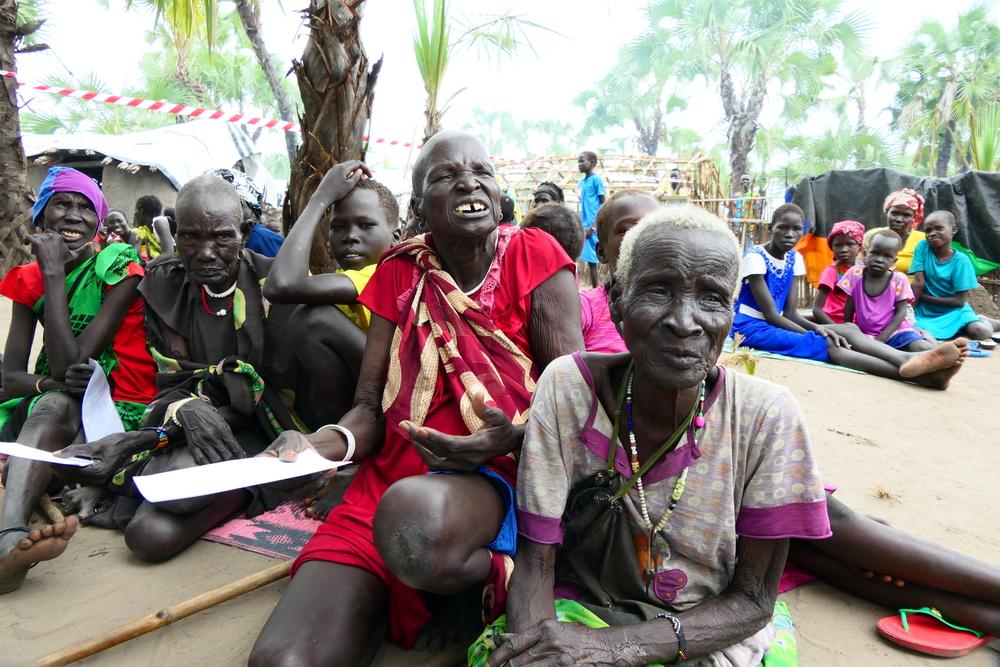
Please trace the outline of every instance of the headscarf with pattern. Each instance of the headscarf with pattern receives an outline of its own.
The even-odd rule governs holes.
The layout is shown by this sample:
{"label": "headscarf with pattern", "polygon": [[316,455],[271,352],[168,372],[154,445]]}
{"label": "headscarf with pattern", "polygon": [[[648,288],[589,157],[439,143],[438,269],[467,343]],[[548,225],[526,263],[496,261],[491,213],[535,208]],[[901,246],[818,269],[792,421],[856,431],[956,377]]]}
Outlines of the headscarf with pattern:
{"label": "headscarf with pattern", "polygon": [[243,172],[223,168],[208,170],[207,174],[214,174],[224,179],[232,185],[242,200],[248,204],[248,205],[259,218],[262,212],[263,192],[252,179]]}
{"label": "headscarf with pattern", "polygon": [[914,211],[913,228],[917,227],[922,223],[924,215],[924,198],[914,190],[909,188],[904,188],[888,195],[884,202],[883,207],[884,212],[888,212],[893,206],[905,206]]}
{"label": "headscarf with pattern", "polygon": [[827,236],[828,244],[832,247],[833,241],[837,236],[844,235],[848,237],[856,243],[860,247],[863,242],[865,232],[865,228],[863,224],[857,221],[851,220],[844,220],[834,224]]}

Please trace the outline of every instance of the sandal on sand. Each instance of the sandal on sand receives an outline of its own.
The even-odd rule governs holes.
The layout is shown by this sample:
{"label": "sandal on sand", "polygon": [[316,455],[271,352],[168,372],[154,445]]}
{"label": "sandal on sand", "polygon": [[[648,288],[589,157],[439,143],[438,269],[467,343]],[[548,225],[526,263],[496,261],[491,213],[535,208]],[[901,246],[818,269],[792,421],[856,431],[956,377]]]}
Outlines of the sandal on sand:
{"label": "sandal on sand", "polygon": [[[919,652],[940,657],[960,657],[993,640],[981,632],[952,623],[943,618],[938,610],[928,607],[917,609],[900,609],[898,616],[884,617],[877,622],[878,632],[888,640],[905,647]],[[908,614],[917,616],[908,617]]]}
{"label": "sandal on sand", "polygon": [[971,349],[994,350],[999,344],[991,338],[981,340],[977,341],[969,341],[969,346]]}

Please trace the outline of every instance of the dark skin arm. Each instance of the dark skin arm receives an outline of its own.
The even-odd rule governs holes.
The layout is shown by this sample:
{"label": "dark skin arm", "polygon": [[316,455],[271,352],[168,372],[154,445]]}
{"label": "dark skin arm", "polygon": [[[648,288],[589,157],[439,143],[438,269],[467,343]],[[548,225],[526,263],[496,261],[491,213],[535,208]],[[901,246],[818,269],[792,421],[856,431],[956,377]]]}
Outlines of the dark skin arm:
{"label": "dark skin arm", "polygon": [[[552,618],[551,593],[537,605],[548,602],[547,615],[529,619],[519,618],[522,611],[534,609],[515,601],[515,590],[528,590],[531,585],[551,591],[552,573],[545,551],[556,548],[549,545],[538,545],[542,549],[528,555],[539,563],[512,575],[508,612],[513,628],[525,629],[508,636],[491,658],[488,665],[495,667],[502,665],[543,667],[570,664],[642,665],[654,662],[670,662],[678,658],[678,643],[671,624],[667,619],[657,619],[630,626],[592,629],[576,624],[559,623]],[[764,627],[771,617],[778,584],[788,551],[788,540],[762,540],[739,538],[737,544],[737,563],[732,582],[720,596],[711,598],[676,616],[681,622],[687,641],[689,659],[701,657],[745,639]],[[528,582],[514,582],[521,577],[529,578]]]}
{"label": "dark skin arm", "polygon": [[[812,312],[815,323],[820,324],[834,324],[834,322],[826,312],[824,312],[823,308],[830,293],[829,287],[822,285],[817,288],[813,305]],[[851,321],[845,317],[845,321]]]}
{"label": "dark skin arm", "polygon": [[[774,326],[799,333],[814,331],[841,347],[848,347],[846,340],[841,336],[819,324],[810,322],[799,314],[791,297],[785,307],[784,311],[779,313],[768,289],[764,275],[756,274],[747,277],[752,293],[768,323]],[[797,295],[799,277],[795,277],[790,294]]]}
{"label": "dark skin arm", "polygon": [[353,304],[357,302],[358,293],[354,283],[344,275],[329,273],[312,276],[308,274],[309,257],[315,232],[328,210],[347,195],[361,178],[371,176],[370,169],[359,161],[354,160],[338,164],[328,171],[304,210],[290,230],[273,263],[264,286],[263,294],[271,303],[338,304]]}
{"label": "dark skin arm", "polygon": [[849,296],[848,297],[845,303],[844,312],[844,316],[845,322],[853,322],[855,313],[855,308],[853,300],[853,297]]}
{"label": "dark skin arm", "polygon": [[887,341],[890,337],[896,333],[899,327],[905,320],[908,308],[908,302],[905,300],[898,300],[895,304],[894,314],[893,318],[883,331],[878,335],[876,339],[881,342]]}
{"label": "dark skin arm", "polygon": [[954,308],[960,308],[966,304],[968,300],[968,291],[959,292],[950,297],[935,297],[930,295],[924,294],[925,282],[925,275],[923,271],[911,274],[911,286],[914,294],[915,302],[923,302],[928,304],[937,305]]}
{"label": "dark skin arm", "polygon": [[36,384],[41,379],[40,388],[44,391],[63,387],[61,383],[44,376],[28,373],[27,369],[32,341],[37,323],[37,319],[32,309],[25,305],[15,302],[12,305],[11,320],[5,346],[3,370],[3,386],[5,394],[11,398],[32,395],[36,390]]}
{"label": "dark skin arm", "polygon": [[[385,422],[381,407],[382,395],[388,371],[391,343],[397,326],[392,322],[373,313],[368,335],[353,406],[337,424],[352,432],[356,441],[356,450],[352,457],[353,462],[359,462],[377,452],[385,438]],[[294,460],[298,452],[311,448],[330,460],[336,461],[343,460],[347,450],[347,442],[343,435],[331,429],[326,429],[306,436],[295,431],[285,431],[261,455],[277,456],[285,460]]]}
{"label": "dark skin arm", "polygon": [[[418,428],[408,422],[401,424],[409,431],[413,444],[432,470],[472,470],[491,458],[520,449],[524,434],[524,425],[513,425],[501,409],[484,406],[481,396],[473,396],[473,407],[487,425],[474,435],[460,436],[446,434],[427,428]],[[529,333],[533,358],[538,368],[543,369],[555,358],[584,348],[580,325],[580,304],[575,281],[569,269],[562,269],[537,287],[532,293]]]}

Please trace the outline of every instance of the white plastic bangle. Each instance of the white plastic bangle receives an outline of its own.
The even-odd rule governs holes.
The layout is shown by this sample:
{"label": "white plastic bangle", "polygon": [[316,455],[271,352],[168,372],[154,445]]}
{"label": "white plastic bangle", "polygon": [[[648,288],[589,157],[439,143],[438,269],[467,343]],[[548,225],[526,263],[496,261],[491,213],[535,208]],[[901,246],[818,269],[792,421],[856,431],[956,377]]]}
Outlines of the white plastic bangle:
{"label": "white plastic bangle", "polygon": [[316,430],[317,433],[325,429],[335,430],[343,435],[347,443],[347,450],[342,460],[343,461],[350,462],[356,448],[356,442],[353,433],[348,429],[337,424],[329,424],[322,426]]}

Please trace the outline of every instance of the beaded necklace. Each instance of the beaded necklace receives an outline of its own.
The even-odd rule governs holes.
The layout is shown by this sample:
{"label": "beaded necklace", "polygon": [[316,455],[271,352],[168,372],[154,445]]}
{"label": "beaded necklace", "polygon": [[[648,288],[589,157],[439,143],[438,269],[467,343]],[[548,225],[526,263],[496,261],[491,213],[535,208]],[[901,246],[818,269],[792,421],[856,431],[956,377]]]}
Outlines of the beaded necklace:
{"label": "beaded necklace", "polygon": [[767,246],[763,246],[761,254],[769,271],[774,274],[776,278],[780,280],[784,278],[785,272],[789,269],[790,263],[794,271],[794,251],[790,251],[786,252],[783,265],[779,270],[774,259],[768,251]]}
{"label": "beaded necklace", "polygon": [[[678,479],[673,490],[667,507],[658,523],[653,525],[650,515],[641,474],[634,428],[632,393],[634,372],[630,372],[626,382],[625,406],[627,421],[627,429],[630,448],[630,464],[638,493],[640,509],[648,533],[635,533],[633,539],[645,583],[648,585],[661,565],[669,556],[669,545],[661,535],[684,492],[689,468],[685,467]],[[705,425],[704,413],[707,380],[702,382],[698,403],[696,407],[661,447],[654,458],[674,449],[681,438],[690,428],[694,427],[694,440],[696,445],[698,435]],[[646,473],[650,466],[647,460]]]}
{"label": "beaded necklace", "polygon": [[[226,307],[214,312],[209,306],[207,298],[208,289],[202,284],[200,292],[202,305],[205,312],[216,317],[225,317],[232,309],[234,305],[234,298],[230,299]],[[213,298],[222,298],[234,294],[236,285],[234,283],[233,287],[220,295],[212,294]]]}

